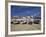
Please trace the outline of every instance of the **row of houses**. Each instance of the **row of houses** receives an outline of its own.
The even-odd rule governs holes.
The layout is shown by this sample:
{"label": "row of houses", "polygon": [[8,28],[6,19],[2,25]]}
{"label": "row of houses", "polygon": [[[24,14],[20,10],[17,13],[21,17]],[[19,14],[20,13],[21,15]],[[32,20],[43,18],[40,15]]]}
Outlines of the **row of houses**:
{"label": "row of houses", "polygon": [[11,18],[11,23],[13,23],[18,24],[16,23],[27,24],[38,23],[40,23],[41,18],[39,17],[35,17],[35,18],[32,16],[15,16]]}

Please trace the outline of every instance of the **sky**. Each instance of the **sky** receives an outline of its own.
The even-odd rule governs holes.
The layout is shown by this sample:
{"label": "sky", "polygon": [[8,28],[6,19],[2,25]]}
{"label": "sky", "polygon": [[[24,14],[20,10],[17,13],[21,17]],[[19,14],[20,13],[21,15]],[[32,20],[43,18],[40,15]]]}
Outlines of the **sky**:
{"label": "sky", "polygon": [[21,6],[11,5],[11,16],[41,16],[41,7],[29,6]]}

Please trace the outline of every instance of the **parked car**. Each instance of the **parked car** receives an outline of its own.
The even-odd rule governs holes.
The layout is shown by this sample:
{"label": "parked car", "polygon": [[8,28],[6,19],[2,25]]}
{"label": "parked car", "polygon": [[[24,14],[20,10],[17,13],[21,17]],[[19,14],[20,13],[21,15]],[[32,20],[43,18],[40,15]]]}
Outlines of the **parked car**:
{"label": "parked car", "polygon": [[33,22],[29,22],[28,24],[32,25]]}
{"label": "parked car", "polygon": [[27,24],[27,21],[23,21],[22,25],[23,24]]}
{"label": "parked car", "polygon": [[38,17],[34,17],[34,24],[40,24],[41,18],[42,17],[36,16]]}
{"label": "parked car", "polygon": [[35,18],[34,23],[35,24],[40,24],[40,19],[38,19],[36,20]]}
{"label": "parked car", "polygon": [[20,24],[20,22],[18,21],[12,23],[16,24]]}

